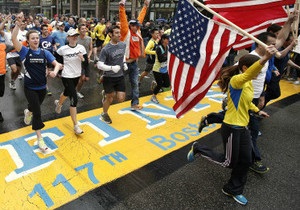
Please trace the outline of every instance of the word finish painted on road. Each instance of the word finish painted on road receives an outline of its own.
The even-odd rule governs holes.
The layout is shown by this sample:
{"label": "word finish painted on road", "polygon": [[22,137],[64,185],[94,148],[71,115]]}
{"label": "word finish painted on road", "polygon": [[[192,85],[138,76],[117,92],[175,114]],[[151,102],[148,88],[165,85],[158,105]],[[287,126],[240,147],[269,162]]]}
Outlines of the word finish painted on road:
{"label": "word finish painted on road", "polygon": [[[42,134],[45,141],[49,148],[46,154],[41,153],[36,144],[36,137],[30,126],[0,135],[0,151],[1,155],[0,176],[0,183],[2,190],[0,196],[0,206],[9,209],[52,209],[60,206],[76,198],[93,189],[127,174],[182,147],[219,128],[216,124],[204,129],[200,136],[197,130],[201,116],[205,115],[211,112],[220,110],[223,95],[216,86],[213,86],[201,103],[180,119],[176,119],[175,114],[172,108],[174,102],[169,91],[158,95],[160,104],[150,103],[150,96],[141,98],[140,101],[144,108],[140,111],[131,111],[128,107],[130,102],[113,105],[109,111],[113,123],[108,125],[99,119],[102,109],[92,110],[79,114],[78,118],[84,133],[78,136],[74,134],[70,116],[47,122]],[[18,195],[18,199],[14,198]]]}

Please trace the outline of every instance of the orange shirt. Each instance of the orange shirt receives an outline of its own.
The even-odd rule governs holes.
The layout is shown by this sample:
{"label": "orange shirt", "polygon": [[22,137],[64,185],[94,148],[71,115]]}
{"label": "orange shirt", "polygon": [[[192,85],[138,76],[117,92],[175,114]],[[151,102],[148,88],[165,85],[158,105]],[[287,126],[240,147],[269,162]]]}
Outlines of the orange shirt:
{"label": "orange shirt", "polygon": [[6,45],[4,43],[0,43],[0,74],[2,74],[2,75],[6,73],[6,54],[5,49],[6,51]]}

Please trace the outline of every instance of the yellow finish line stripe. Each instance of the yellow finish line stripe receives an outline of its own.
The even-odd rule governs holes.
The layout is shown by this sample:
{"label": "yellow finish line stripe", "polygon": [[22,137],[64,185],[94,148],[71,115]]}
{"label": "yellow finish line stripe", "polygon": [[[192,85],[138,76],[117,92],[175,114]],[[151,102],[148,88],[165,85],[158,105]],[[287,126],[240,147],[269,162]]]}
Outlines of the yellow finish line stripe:
{"label": "yellow finish line stripe", "polygon": [[[1,188],[0,199],[1,207],[7,209],[53,209],[75,199],[89,191],[123,176],[178,149],[218,129],[220,125],[212,125],[204,129],[200,136],[197,130],[201,116],[220,110],[223,96],[215,84],[203,100],[192,110],[177,120],[172,109],[174,102],[169,91],[158,94],[159,105],[150,102],[150,96],[142,97],[139,102],[145,107],[139,112],[129,110],[130,101],[110,106],[109,114],[113,122],[109,126],[99,119],[102,108],[97,109],[78,114],[78,118],[84,131],[83,135],[78,136],[74,134],[70,116],[46,122],[42,134],[50,149],[46,154],[42,154],[37,147],[35,134],[29,126],[0,135],[0,155],[1,159],[0,174],[0,182]],[[282,95],[278,100],[300,92],[300,87],[285,81],[281,82]]]}

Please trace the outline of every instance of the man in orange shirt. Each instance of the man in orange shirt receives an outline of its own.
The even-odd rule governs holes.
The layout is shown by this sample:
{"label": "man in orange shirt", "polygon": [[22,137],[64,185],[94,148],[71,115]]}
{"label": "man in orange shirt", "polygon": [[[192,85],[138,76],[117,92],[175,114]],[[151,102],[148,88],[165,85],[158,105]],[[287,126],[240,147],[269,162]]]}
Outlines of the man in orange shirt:
{"label": "man in orange shirt", "polygon": [[127,22],[125,4],[125,0],[121,0],[119,3],[119,15],[121,26],[121,41],[124,41],[126,44],[126,48],[125,52],[126,62],[128,67],[129,81],[130,79],[132,97],[131,106],[131,110],[139,110],[143,108],[139,104],[139,93],[138,80],[139,70],[137,65],[137,61],[139,57],[144,56],[144,46],[143,39],[140,32],[140,25],[144,20],[150,0],[145,0],[144,5],[137,19],[130,20],[129,23]]}

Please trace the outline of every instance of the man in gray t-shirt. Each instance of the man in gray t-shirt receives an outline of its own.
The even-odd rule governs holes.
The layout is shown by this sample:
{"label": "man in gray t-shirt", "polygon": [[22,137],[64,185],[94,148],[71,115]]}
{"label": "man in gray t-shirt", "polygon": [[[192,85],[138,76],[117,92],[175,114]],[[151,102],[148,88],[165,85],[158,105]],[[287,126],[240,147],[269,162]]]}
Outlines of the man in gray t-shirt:
{"label": "man in gray t-shirt", "polygon": [[101,115],[100,119],[109,124],[112,123],[111,119],[107,113],[110,105],[113,101],[115,94],[118,102],[123,102],[125,99],[125,86],[124,71],[128,69],[125,60],[125,51],[126,45],[124,42],[120,42],[120,28],[117,26],[112,26],[108,31],[108,35],[111,37],[111,41],[102,49],[100,55],[99,60],[97,63],[98,68],[104,71],[103,84],[104,89],[102,92],[103,113]]}

